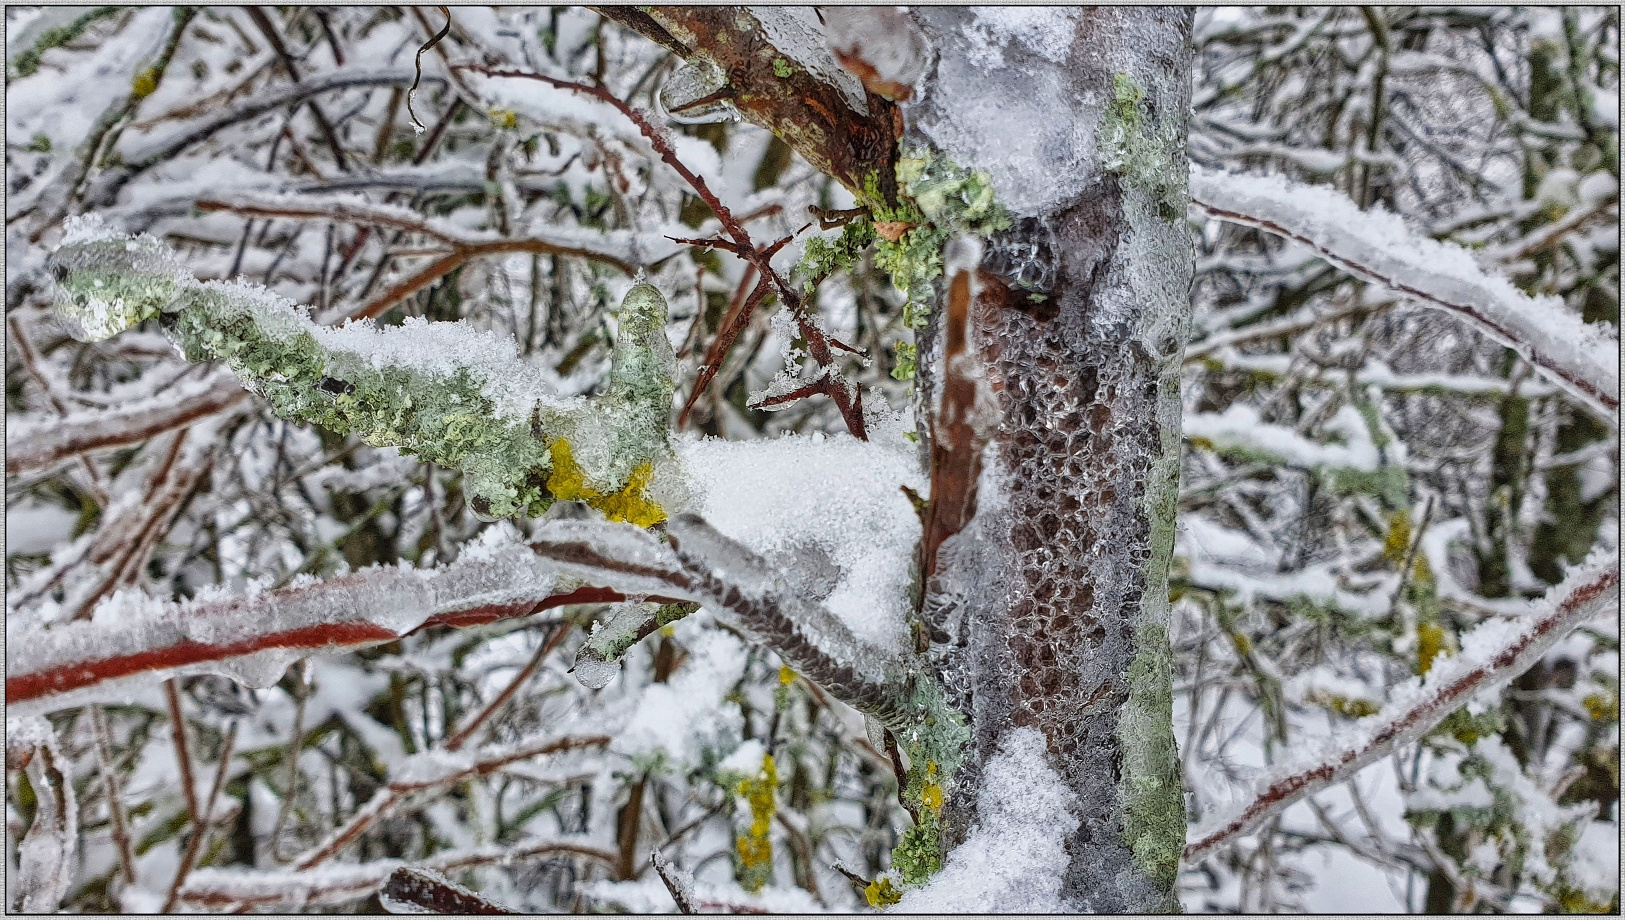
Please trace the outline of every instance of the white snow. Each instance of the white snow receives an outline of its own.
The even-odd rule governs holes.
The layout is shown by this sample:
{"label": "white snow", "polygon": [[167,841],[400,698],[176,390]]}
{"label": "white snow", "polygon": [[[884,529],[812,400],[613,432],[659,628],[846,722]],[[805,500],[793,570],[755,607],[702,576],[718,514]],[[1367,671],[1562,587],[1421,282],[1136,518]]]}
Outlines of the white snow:
{"label": "white snow", "polygon": [[1076,906],[1064,902],[1060,895],[1061,877],[1069,862],[1065,841],[1078,827],[1075,796],[1048,763],[1044,738],[1033,728],[1014,728],[1002,737],[999,753],[987,761],[977,804],[977,822],[963,843],[949,853],[941,871],[924,887],[909,890],[894,910],[900,913],[1047,913],[1076,911]]}
{"label": "white snow", "polygon": [[845,434],[816,434],[745,442],[687,438],[675,445],[694,487],[696,509],[714,528],[803,579],[798,586],[809,600],[819,600],[861,639],[888,649],[905,645],[914,547],[921,534],[919,519],[901,488],[904,484],[924,494],[928,486],[909,445],[895,446],[880,433],[867,443]]}
{"label": "white snow", "polygon": [[1617,425],[1618,362],[1619,342],[1605,327],[1587,324],[1557,297],[1531,298],[1502,277],[1487,273],[1466,249],[1434,240],[1413,230],[1400,216],[1381,210],[1362,211],[1350,198],[1333,188],[1303,184],[1280,176],[1224,174],[1193,165],[1191,177],[1191,199],[1214,216],[1259,227],[1312,245],[1331,261],[1359,275],[1469,319],[1481,331],[1555,375],[1555,383]]}

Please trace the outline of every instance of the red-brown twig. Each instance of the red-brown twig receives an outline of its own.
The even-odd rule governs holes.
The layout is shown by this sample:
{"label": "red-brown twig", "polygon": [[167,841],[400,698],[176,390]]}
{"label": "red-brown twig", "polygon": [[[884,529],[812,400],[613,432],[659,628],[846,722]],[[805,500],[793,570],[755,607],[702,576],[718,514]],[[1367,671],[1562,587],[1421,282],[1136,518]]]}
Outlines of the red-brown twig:
{"label": "red-brown twig", "polygon": [[[750,290],[748,295],[731,308],[708,349],[693,386],[679,415],[678,427],[685,425],[693,407],[720,369],[739,332],[748,327],[756,309],[768,292],[769,287],[765,280],[757,282]],[[747,278],[757,273],[753,266],[747,270]]]}
{"label": "red-brown twig", "polygon": [[[607,745],[611,739],[607,736],[569,737],[525,745],[493,747],[482,756],[470,756],[466,765],[460,769],[446,770],[430,779],[420,781],[394,780],[381,789],[340,828],[293,861],[295,870],[306,870],[323,863],[340,852],[407,797],[449,788],[474,777],[486,775],[518,761],[583,748]],[[617,857],[610,856],[611,864]]]}
{"label": "red-brown twig", "polygon": [[401,867],[390,874],[380,891],[380,896],[392,901],[410,905],[419,912],[431,914],[488,915],[513,914],[517,912],[494,903],[430,870],[417,867]]}
{"label": "red-brown twig", "polygon": [[133,884],[136,879],[133,853],[128,821],[121,797],[119,781],[116,773],[111,743],[111,736],[103,709],[99,706],[89,706],[99,767],[103,777],[104,791],[107,795],[112,836],[120,870],[127,884]]}
{"label": "red-brown twig", "polygon": [[[592,97],[615,108],[637,128],[660,158],[680,175],[717,217],[728,240],[697,241],[701,245],[724,248],[756,268],[777,290],[784,305],[793,315],[815,361],[833,371],[834,360],[826,335],[807,314],[800,292],[771,265],[771,257],[787,239],[765,248],[758,247],[745,228],[701,177],[688,168],[677,154],[667,133],[656,128],[645,114],[602,87],[577,83],[529,71],[474,65],[458,65],[453,69],[465,69],[492,77],[536,80],[559,89]],[[827,392],[835,402],[850,432],[859,439],[867,439],[860,404],[856,403],[844,387],[833,387]]]}
{"label": "red-brown twig", "polygon": [[560,624],[555,626],[548,637],[537,649],[527,663],[499,693],[445,742],[444,748],[449,751],[456,751],[462,748],[473,734],[501,709],[536,672],[548,656],[560,646],[570,631],[568,625]]}
{"label": "red-brown twig", "polygon": [[195,782],[177,680],[165,680],[166,701],[183,791],[189,815],[195,829],[203,820],[196,794]]}

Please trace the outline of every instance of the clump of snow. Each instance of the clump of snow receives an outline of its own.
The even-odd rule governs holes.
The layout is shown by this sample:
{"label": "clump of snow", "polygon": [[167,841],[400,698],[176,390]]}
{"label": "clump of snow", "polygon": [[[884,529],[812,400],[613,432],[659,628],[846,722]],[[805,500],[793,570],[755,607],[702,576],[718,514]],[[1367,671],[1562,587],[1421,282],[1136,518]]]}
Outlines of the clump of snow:
{"label": "clump of snow", "polygon": [[942,869],[926,886],[909,891],[895,908],[900,913],[963,912],[988,913],[1040,913],[1071,912],[1076,908],[1061,899],[1061,878],[1069,862],[1065,839],[1079,827],[1075,796],[1046,760],[1046,745],[1042,735],[1032,728],[1015,728],[1004,736],[999,753],[987,762],[977,805],[978,822],[963,843],[950,852]]}
{"label": "clump of snow", "polygon": [[1308,469],[1324,468],[1329,469],[1344,468],[1367,472],[1376,470],[1380,463],[1379,453],[1358,410],[1346,404],[1326,423],[1327,432],[1343,437],[1345,444],[1320,443],[1304,437],[1289,427],[1264,423],[1256,408],[1236,402],[1221,413],[1187,413],[1182,421],[1185,436],[1203,438],[1222,448],[1239,448],[1265,452],[1279,457],[1287,464]]}
{"label": "clump of snow", "polygon": [[696,510],[709,524],[802,580],[796,586],[811,600],[819,600],[859,638],[888,649],[905,645],[914,548],[922,532],[914,508],[900,488],[906,485],[923,494],[928,483],[907,443],[882,438],[865,443],[845,434],[816,434],[746,442],[688,438],[677,443],[676,450],[687,469],[695,496]]}
{"label": "clump of snow", "polygon": [[762,769],[764,757],[767,753],[767,747],[758,739],[750,739],[743,742],[735,751],[716,766],[715,772],[720,775],[735,774],[753,776]]}

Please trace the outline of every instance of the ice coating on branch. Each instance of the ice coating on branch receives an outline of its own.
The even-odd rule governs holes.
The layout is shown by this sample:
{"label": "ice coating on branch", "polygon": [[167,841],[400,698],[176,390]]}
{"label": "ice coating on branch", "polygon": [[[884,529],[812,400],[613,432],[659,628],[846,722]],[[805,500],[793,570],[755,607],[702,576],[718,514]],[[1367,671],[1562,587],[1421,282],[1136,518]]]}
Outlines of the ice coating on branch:
{"label": "ice coating on branch", "polygon": [[786,67],[801,66],[821,82],[836,88],[850,107],[862,116],[870,115],[865,90],[858,77],[840,65],[826,43],[824,27],[812,7],[801,6],[755,6],[747,8],[760,24],[768,41],[786,56]]}
{"label": "ice coating on branch", "polygon": [[731,104],[716,96],[727,84],[726,74],[719,65],[707,58],[695,57],[673,71],[662,84],[656,98],[664,115],[672,121],[682,124],[698,124],[737,120],[738,114]]}
{"label": "ice coating on branch", "polygon": [[15,720],[8,713],[7,728],[8,773],[12,758],[24,754],[12,747],[19,742],[34,748],[26,766],[26,775],[36,798],[33,819],[17,850],[16,890],[20,893],[20,908],[25,913],[53,913],[70,890],[74,879],[78,840],[78,808],[72,777],[71,763],[63,758],[53,730],[42,718]]}
{"label": "ice coating on branch", "polygon": [[1061,896],[1061,879],[1068,862],[1065,839],[1078,828],[1075,797],[1060,776],[1048,764],[1044,737],[1031,728],[1014,728],[1004,736],[998,753],[987,761],[977,800],[976,821],[965,841],[950,852],[940,873],[923,887],[909,890],[895,909],[898,913],[1038,913],[1071,912],[1077,909]]}
{"label": "ice coating on branch", "polygon": [[69,219],[60,249],[49,265],[58,284],[54,310],[73,336],[83,341],[103,341],[152,317],[171,305],[191,276],[177,257],[161,241],[146,235],[135,237],[115,231],[94,214]]}
{"label": "ice coating on branch", "polygon": [[1303,184],[1284,177],[1228,174],[1196,167],[1191,172],[1191,200],[1218,218],[1256,226],[1307,244],[1338,265],[1364,277],[1471,320],[1476,327],[1550,373],[1564,389],[1617,425],[1619,342],[1604,326],[1588,324],[1557,297],[1530,297],[1503,277],[1488,273],[1465,248],[1432,239],[1412,229],[1400,216],[1378,209],[1363,211],[1347,196],[1333,188]]}
{"label": "ice coating on branch", "polygon": [[920,536],[920,522],[902,486],[924,493],[928,487],[909,444],[898,439],[899,447],[887,446],[883,439],[862,442],[844,434],[787,435],[777,439],[737,442],[708,439],[683,439],[675,446],[694,486],[696,511],[723,534],[732,537],[789,573],[806,599],[824,604],[859,638],[889,648],[906,648],[914,547]]}
{"label": "ice coating on branch", "polygon": [[490,518],[542,513],[556,498],[585,501],[615,519],[650,526],[666,514],[644,491],[669,453],[666,443],[675,361],[664,333],[667,306],[657,288],[635,284],[622,303],[608,391],[595,401],[551,396],[541,370],[520,360],[514,340],[459,323],[430,323],[416,318],[383,330],[362,322],[333,328],[313,323],[301,307],[257,285],[195,281],[161,242],[148,236],[128,239],[96,225],[80,223],[51,258],[58,314],[89,339],[103,338],[164,312],[166,329],[190,361],[222,361],[280,416],[359,436],[373,446],[398,446],[435,463],[461,469],[472,509]]}
{"label": "ice coating on branch", "polygon": [[[926,28],[938,48],[938,63],[930,92],[957,100],[952,113],[931,113],[917,122],[920,132],[951,160],[989,171],[999,200],[1017,214],[1040,214],[1075,196],[1099,174],[1095,161],[1097,127],[1107,101],[1096,88],[1069,86],[1052,65],[1030,70],[1022,65],[1029,55],[1048,62],[1067,52],[1078,29],[1077,11],[1068,9],[1038,10],[977,10],[930,18],[942,31]],[[1006,92],[988,92],[984,85],[992,73],[1021,70],[1023,76]],[[989,68],[992,62],[1003,62],[1003,67]]]}
{"label": "ice coating on branch", "polygon": [[627,650],[651,632],[676,622],[693,612],[697,605],[693,603],[660,604],[636,602],[627,602],[612,606],[607,619],[595,625],[591,635],[578,651],[573,670],[578,682],[591,689],[601,689],[618,675],[620,660]]}
{"label": "ice coating on branch", "polygon": [[[138,591],[119,591],[97,606],[90,620],[63,623],[47,628],[21,618],[8,619],[8,689],[14,681],[45,680],[55,691],[10,701],[12,711],[52,711],[94,700],[122,698],[159,677],[177,674],[217,674],[256,688],[278,682],[289,664],[325,646],[337,651],[411,632],[435,613],[538,600],[549,596],[560,583],[559,569],[544,562],[506,531],[469,545],[456,563],[421,572],[383,565],[327,580],[266,592],[253,585],[247,593],[224,601],[211,591],[179,603],[156,599]],[[120,660],[132,664],[127,677],[103,680],[63,692],[64,680],[77,687],[77,675]],[[175,651],[201,645],[216,650],[187,664]],[[150,658],[151,665],[132,667]]]}

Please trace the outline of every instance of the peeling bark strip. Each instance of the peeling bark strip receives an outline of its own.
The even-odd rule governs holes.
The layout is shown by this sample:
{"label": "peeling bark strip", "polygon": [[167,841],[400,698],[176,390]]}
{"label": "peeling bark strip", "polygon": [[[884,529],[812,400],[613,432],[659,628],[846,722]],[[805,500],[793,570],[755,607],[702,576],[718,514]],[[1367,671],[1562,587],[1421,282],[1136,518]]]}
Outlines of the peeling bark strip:
{"label": "peeling bark strip", "polygon": [[[939,546],[923,612],[933,636],[932,658],[974,732],[947,813],[950,844],[967,832],[983,767],[1010,726],[1033,726],[1046,737],[1053,765],[1081,802],[1080,827],[1070,838],[1061,894],[1081,910],[1116,913],[1178,910],[1173,886],[1184,835],[1184,810],[1172,729],[1166,567],[1171,553],[1179,457],[1179,364],[1188,328],[1192,254],[1183,216],[1188,165],[1184,151],[1190,95],[1190,11],[1127,7],[1059,12],[1077,31],[1063,54],[1003,38],[1001,63],[972,43],[971,10],[940,7],[915,10],[916,21],[936,47],[939,62],[908,108],[908,139],[966,168],[988,169],[998,196],[1015,213],[1014,227],[991,238],[981,263],[967,344],[956,341],[953,323],[969,303],[968,276],[956,274],[923,348],[922,407],[944,406],[933,427],[933,489],[952,483],[957,495],[934,494],[967,505],[970,489],[960,451],[961,361],[972,361],[992,392],[997,415],[969,523]],[[1065,100],[1050,121],[1020,122],[1024,100]],[[1071,165],[1050,155],[1060,141],[1086,151]],[[1042,291],[1006,279],[1043,279]]]}
{"label": "peeling bark strip", "polygon": [[[1559,641],[1584,622],[1619,604],[1619,576],[1618,559],[1595,556],[1577,576],[1548,594],[1550,609],[1529,614],[1534,621],[1476,660],[1457,665],[1448,659],[1429,674],[1433,678],[1421,687],[1421,699],[1369,718],[1372,725],[1359,743],[1343,747],[1328,758],[1270,781],[1253,801],[1236,814],[1200,836],[1185,848],[1184,859],[1194,862],[1253,829],[1294,802],[1351,777],[1362,768],[1392,753],[1398,745],[1421,738],[1472,698],[1522,675]],[[1464,641],[1463,659],[1468,656],[1469,641]],[[1503,622],[1490,621],[1493,627],[1505,626]]]}
{"label": "peeling bark strip", "polygon": [[897,144],[901,121],[894,103],[858,85],[863,97],[860,103],[818,74],[820,61],[804,60],[818,53],[839,69],[818,31],[806,48],[777,47],[765,28],[761,16],[795,15],[740,7],[608,7],[594,7],[601,15],[660,44],[687,60],[701,59],[715,63],[726,74],[725,97],[745,119],[776,134],[816,168],[839,181],[861,201],[865,198],[866,179],[874,176],[884,205],[895,204]]}

